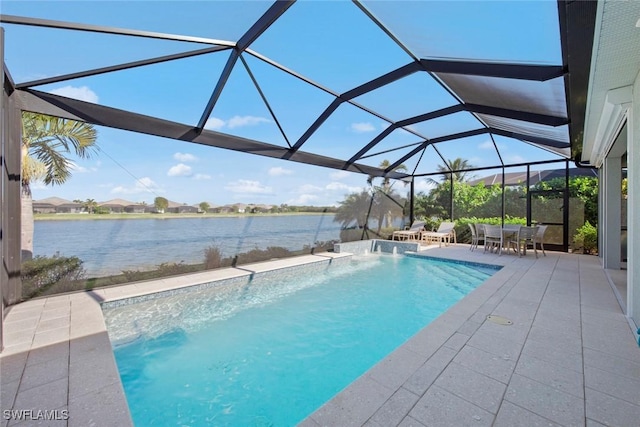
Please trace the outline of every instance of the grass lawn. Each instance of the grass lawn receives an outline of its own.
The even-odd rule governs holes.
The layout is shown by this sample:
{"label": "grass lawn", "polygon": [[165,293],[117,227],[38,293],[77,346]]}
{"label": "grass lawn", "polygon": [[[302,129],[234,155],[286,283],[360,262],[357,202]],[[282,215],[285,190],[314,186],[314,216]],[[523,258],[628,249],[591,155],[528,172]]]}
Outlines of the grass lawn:
{"label": "grass lawn", "polygon": [[333,213],[313,212],[288,212],[286,213],[244,213],[215,214],[209,213],[205,214],[189,213],[165,213],[161,214],[141,213],[122,213],[100,214],[75,214],[71,213],[39,214],[34,214],[34,220],[102,220],[125,219],[173,219],[178,218],[182,219],[187,218],[212,218],[235,217],[275,216],[310,215],[333,215]]}

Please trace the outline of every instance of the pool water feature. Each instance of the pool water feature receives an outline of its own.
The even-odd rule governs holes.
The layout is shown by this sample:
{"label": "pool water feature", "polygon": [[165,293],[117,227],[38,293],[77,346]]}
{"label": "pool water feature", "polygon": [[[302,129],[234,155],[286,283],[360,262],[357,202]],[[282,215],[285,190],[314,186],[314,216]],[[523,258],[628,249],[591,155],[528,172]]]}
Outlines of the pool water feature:
{"label": "pool water feature", "polygon": [[103,310],[132,417],[136,426],[157,425],[267,425],[282,426],[295,425],[497,271],[489,268],[414,257],[369,255],[355,259],[346,265],[325,268],[312,274],[302,274],[298,271],[283,279],[271,274],[262,280],[258,275],[252,281],[201,290]]}

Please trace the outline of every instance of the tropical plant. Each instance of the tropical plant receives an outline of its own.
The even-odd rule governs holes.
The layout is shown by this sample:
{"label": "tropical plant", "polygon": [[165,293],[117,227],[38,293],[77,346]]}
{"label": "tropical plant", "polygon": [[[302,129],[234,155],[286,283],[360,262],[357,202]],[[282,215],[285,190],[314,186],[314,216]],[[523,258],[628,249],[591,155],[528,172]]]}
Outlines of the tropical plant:
{"label": "tropical plant", "polygon": [[367,223],[368,216],[371,205],[371,195],[367,190],[360,191],[362,192],[349,194],[344,200],[340,202],[333,221],[341,223],[343,228],[348,228],[354,226],[358,228],[364,228]]}
{"label": "tropical plant", "polygon": [[[584,202],[585,220],[593,224],[597,224],[598,220],[598,178],[592,177],[579,176],[569,178],[568,186],[570,198],[577,198]],[[564,190],[565,186],[565,178],[555,178],[550,180],[538,182],[534,187],[535,190]],[[563,197],[560,192],[554,197]],[[623,192],[627,192],[624,188],[624,180],[623,183]]]}
{"label": "tropical plant", "polygon": [[[444,181],[448,181],[449,176],[453,173],[453,180],[456,182],[465,182],[472,178],[471,173],[467,170],[474,167],[467,159],[457,158],[453,160],[450,159],[446,160],[444,165],[438,165],[437,169],[442,175]],[[431,178],[427,178],[427,181],[433,184],[439,185],[439,182]]]}
{"label": "tropical plant", "polygon": [[589,254],[594,254],[597,248],[597,229],[587,220],[582,227],[578,228],[576,233],[574,236],[574,247],[577,249],[582,249],[584,253]]}
{"label": "tropical plant", "polygon": [[22,116],[22,135],[21,148],[22,152],[21,171],[21,210],[22,220],[21,240],[22,258],[26,260],[31,259],[33,251],[33,234],[34,228],[32,195],[30,185],[33,181],[41,181],[46,185],[60,185],[67,181],[71,176],[74,164],[68,156],[73,153],[78,157],[86,159],[99,150],[96,144],[97,132],[91,124],[28,112],[24,112]]}
{"label": "tropical plant", "polygon": [[[383,223],[387,227],[391,227],[393,218],[398,216],[402,217],[403,213],[403,206],[404,202],[399,195],[393,193],[391,181],[388,176],[384,176],[380,186],[373,186],[375,176],[369,175],[366,182],[372,187],[373,201],[370,214],[374,216],[377,220],[377,232],[380,233]],[[380,163],[379,168],[386,170],[392,165],[386,158]],[[393,169],[394,172],[404,172],[408,169],[403,163]]]}
{"label": "tropical plant", "polygon": [[[391,187],[391,183],[389,177],[385,176],[384,175],[383,180],[381,187],[383,189],[387,189],[387,190]],[[391,165],[390,161],[385,159],[379,164],[379,168],[384,170],[388,169]],[[407,171],[406,165],[401,164],[392,170],[395,172],[403,172]],[[369,174],[367,181],[369,185],[373,186],[373,181],[375,176]]]}
{"label": "tropical plant", "polygon": [[83,202],[82,201],[83,206],[87,211],[90,214],[95,212],[95,211],[98,207],[98,203],[93,199],[90,198]]}
{"label": "tropical plant", "polygon": [[163,197],[156,197],[154,200],[154,205],[157,211],[161,213],[165,213],[164,212],[168,207],[169,203],[167,199]]}
{"label": "tropical plant", "polygon": [[23,299],[29,299],[47,293],[53,286],[62,287],[66,290],[70,290],[74,289],[73,284],[78,282],[84,277],[85,273],[82,267],[82,261],[76,257],[66,257],[56,254],[50,257],[37,256],[22,263],[21,267],[22,293]]}

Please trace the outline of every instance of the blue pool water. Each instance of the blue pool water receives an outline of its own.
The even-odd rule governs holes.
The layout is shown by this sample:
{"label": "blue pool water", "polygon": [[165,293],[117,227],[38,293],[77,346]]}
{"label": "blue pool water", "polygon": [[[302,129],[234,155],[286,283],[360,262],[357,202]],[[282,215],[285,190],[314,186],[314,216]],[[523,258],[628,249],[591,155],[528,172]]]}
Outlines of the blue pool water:
{"label": "blue pool water", "polygon": [[241,426],[286,426],[295,425],[494,273],[493,269],[412,257],[367,256],[345,265],[325,268],[312,274],[294,273],[285,278],[256,279],[251,282],[187,293],[105,310],[105,318],[135,426],[182,426],[218,425]]}

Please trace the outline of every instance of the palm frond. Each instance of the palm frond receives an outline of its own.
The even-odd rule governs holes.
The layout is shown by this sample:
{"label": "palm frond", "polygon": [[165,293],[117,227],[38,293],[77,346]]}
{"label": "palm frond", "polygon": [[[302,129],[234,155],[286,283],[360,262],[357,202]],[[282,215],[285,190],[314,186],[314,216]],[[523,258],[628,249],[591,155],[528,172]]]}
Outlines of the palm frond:
{"label": "palm frond", "polygon": [[[25,112],[22,117],[22,126],[23,134],[22,138],[23,150],[27,155],[23,154],[22,179],[26,184],[33,179],[42,179],[45,184],[50,185],[61,184],[68,180],[71,175],[72,162],[68,155],[73,154],[81,158],[88,158],[100,149],[96,144],[97,133],[93,125],[86,123],[33,113]],[[36,169],[34,165],[39,165]]]}

